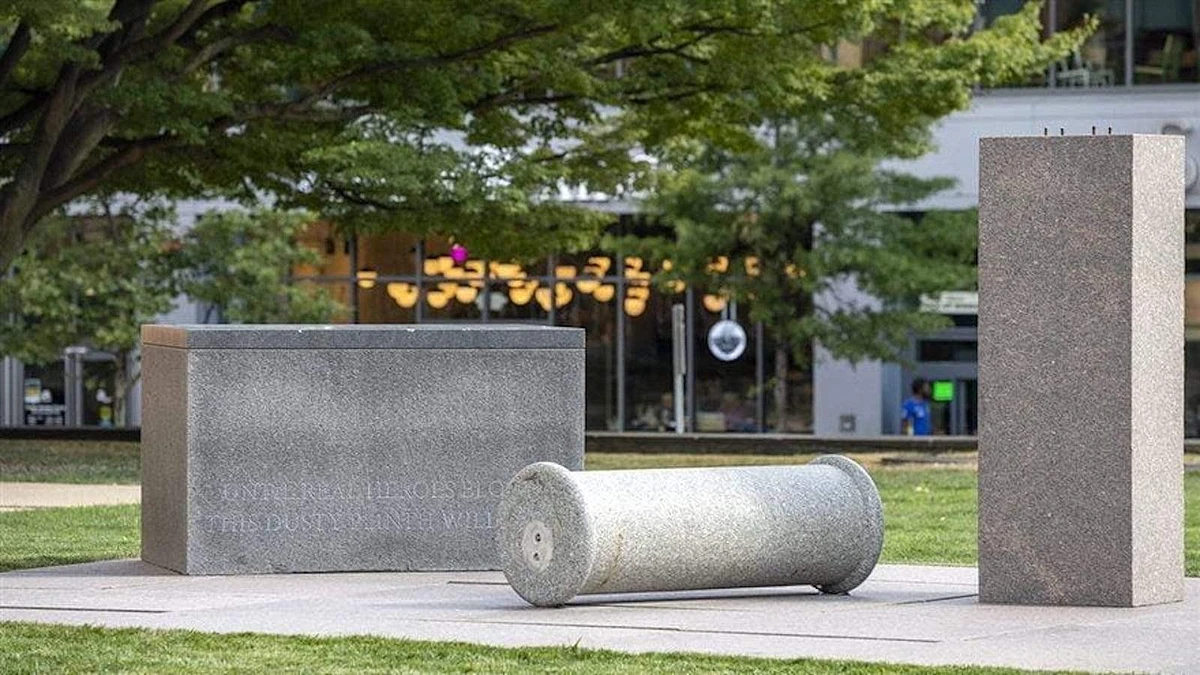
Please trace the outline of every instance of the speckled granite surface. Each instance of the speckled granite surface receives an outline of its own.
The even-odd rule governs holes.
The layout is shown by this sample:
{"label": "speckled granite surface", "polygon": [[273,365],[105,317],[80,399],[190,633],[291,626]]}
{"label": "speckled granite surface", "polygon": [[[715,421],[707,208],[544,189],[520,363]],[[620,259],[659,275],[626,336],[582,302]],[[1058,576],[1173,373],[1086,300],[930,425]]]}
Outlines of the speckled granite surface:
{"label": "speckled granite surface", "polygon": [[879,557],[883,539],[883,515],[878,493],[868,474],[852,460],[839,456],[823,456],[806,465],[787,466],[570,472],[555,464],[541,463],[523,469],[507,487],[498,512],[500,550],[504,572],[518,594],[535,605],[562,605],[576,595],[807,584],[829,593],[846,593],[869,576]]}
{"label": "speckled granite surface", "polygon": [[1146,136],[983,138],[980,156],[979,333],[979,477],[980,597],[984,602],[1041,604],[1138,605],[1180,600],[1183,584],[1182,512],[1183,256],[1183,139],[1178,137]]}
{"label": "speckled granite surface", "polygon": [[[494,510],[507,480],[530,462],[553,461],[581,469],[583,452],[584,380],[583,330],[473,326],[450,329],[382,330],[378,328],[294,331],[292,327],[263,327],[261,335],[246,327],[227,331],[183,329],[182,348],[146,342],[143,372],[143,556],[146,561],[191,574],[387,570],[497,569]],[[375,336],[385,345],[408,344],[407,348],[365,348]],[[279,337],[282,348],[264,348],[264,337]],[[514,340],[533,335],[531,348],[516,348]],[[443,337],[452,348],[429,347],[427,341]]]}

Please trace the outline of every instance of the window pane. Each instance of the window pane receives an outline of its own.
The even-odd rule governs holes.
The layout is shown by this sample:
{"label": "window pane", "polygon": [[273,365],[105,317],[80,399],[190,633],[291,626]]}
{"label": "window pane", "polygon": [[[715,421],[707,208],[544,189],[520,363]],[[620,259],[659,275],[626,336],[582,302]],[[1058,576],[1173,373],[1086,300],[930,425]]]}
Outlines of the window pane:
{"label": "window pane", "polygon": [[[753,323],[748,321],[749,313],[745,305],[736,309],[715,296],[701,295],[696,310],[695,352],[696,382],[696,430],[702,432],[758,432],[755,363],[756,347]],[[735,360],[725,361],[717,358],[711,351],[708,340],[709,331],[721,320],[733,320],[744,330],[746,338],[744,350]]]}
{"label": "window pane", "polygon": [[1195,0],[1156,0],[1152,2],[1135,2],[1133,6],[1134,29],[1134,82],[1138,84],[1197,82],[1197,46],[1200,27],[1197,23]]}
{"label": "window pane", "polygon": [[560,307],[571,301],[563,287],[558,288],[557,297],[552,297],[551,286],[547,278],[538,278],[514,279],[503,283],[491,282],[490,321],[545,322],[549,320],[549,309],[552,301]]}
{"label": "window pane", "polygon": [[478,320],[482,318],[482,299],[480,290],[469,281],[464,279],[448,279],[428,282],[422,284],[423,320],[433,322],[447,321]]}
{"label": "window pane", "polygon": [[1184,384],[1185,400],[1185,436],[1190,437],[1200,436],[1200,342],[1190,341],[1186,343],[1185,356],[1185,380]]}
{"label": "window pane", "polygon": [[1076,52],[1055,66],[1056,86],[1077,87],[1113,86],[1124,83],[1125,0],[1057,0],[1054,27],[1058,30],[1067,30],[1081,25],[1087,16],[1094,16],[1098,21],[1098,28]]}
{"label": "window pane", "polygon": [[324,222],[315,222],[298,238],[299,242],[318,253],[322,259],[318,264],[297,266],[293,271],[294,276],[331,276],[346,277],[353,276],[350,266],[350,243],[348,239],[338,234],[331,224]]}
{"label": "window pane", "polygon": [[970,340],[920,340],[918,344],[918,360],[924,362],[968,362],[973,363],[977,361],[977,342]]}
{"label": "window pane", "polygon": [[[569,302],[556,310],[556,325],[585,328],[585,401],[586,405],[585,427],[590,430],[617,430],[617,377],[616,320],[618,305],[615,297],[606,291],[586,293],[576,289]],[[585,284],[584,288],[591,291],[591,286]]]}
{"label": "window pane", "polygon": [[93,352],[82,362],[84,381],[82,424],[88,426],[114,427],[115,422],[115,402],[113,396],[116,390],[116,359],[100,353]]}
{"label": "window pane", "polygon": [[627,287],[625,299],[616,298],[625,314],[626,366],[626,430],[674,431],[671,306],[676,302],[682,302],[682,295],[669,294],[647,286]]}
{"label": "window pane", "polygon": [[362,235],[358,237],[358,252],[357,261],[359,270],[371,271],[383,276],[410,276],[416,274],[415,263],[415,249],[419,239],[411,235],[400,233],[390,233],[378,235]]}
{"label": "window pane", "polygon": [[[791,349],[777,350],[775,342],[768,333],[764,342],[764,365],[766,380],[765,405],[768,431],[783,433],[812,433],[813,428],[812,413],[813,408],[812,369],[808,363],[797,363]],[[783,383],[786,413],[781,424],[776,396],[780,379]],[[801,353],[812,353],[811,344],[800,348]],[[782,378],[776,376],[782,374]]]}
{"label": "window pane", "polygon": [[416,284],[408,281],[396,281],[380,280],[370,284],[368,288],[363,287],[363,282],[359,282],[358,297],[358,322],[366,324],[391,323],[413,323],[415,319],[415,307],[419,300]]}
{"label": "window pane", "polygon": [[61,359],[47,364],[24,364],[24,379],[22,389],[24,401],[24,423],[28,425],[61,426],[65,424],[66,407],[65,402],[64,367]]}

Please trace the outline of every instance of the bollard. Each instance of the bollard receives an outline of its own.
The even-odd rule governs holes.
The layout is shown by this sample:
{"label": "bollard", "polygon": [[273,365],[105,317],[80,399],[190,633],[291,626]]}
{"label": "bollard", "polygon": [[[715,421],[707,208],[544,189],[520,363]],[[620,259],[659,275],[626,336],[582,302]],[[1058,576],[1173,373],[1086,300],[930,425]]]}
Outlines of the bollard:
{"label": "bollard", "polygon": [[867,472],[849,458],[829,455],[800,466],[778,466],[571,472],[554,463],[540,462],[522,469],[507,486],[498,509],[498,548],[505,575],[517,594],[535,606],[558,606],[581,594],[663,591],[760,586],[811,585],[828,594],[845,593],[862,583],[872,571],[881,552],[883,537],[882,508],[877,489]]}

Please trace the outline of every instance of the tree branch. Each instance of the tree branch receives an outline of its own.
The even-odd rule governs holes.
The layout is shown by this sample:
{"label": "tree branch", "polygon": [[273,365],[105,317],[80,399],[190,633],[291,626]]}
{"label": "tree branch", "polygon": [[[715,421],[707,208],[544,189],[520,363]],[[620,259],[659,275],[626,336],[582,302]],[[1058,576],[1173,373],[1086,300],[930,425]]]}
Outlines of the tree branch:
{"label": "tree branch", "polygon": [[323,181],[328,189],[341,198],[352,204],[387,211],[394,211],[398,210],[397,204],[390,204],[369,198],[327,181]]}
{"label": "tree branch", "polygon": [[269,38],[276,38],[280,40],[289,40],[292,36],[292,32],[282,26],[272,25],[265,25],[224,37],[197,49],[192,56],[180,71],[178,76],[185,76],[195,71],[196,69],[220,55],[236,47]]}
{"label": "tree branch", "polygon": [[641,45],[631,45],[607,53],[588,61],[585,65],[592,66],[603,65],[628,58],[641,58],[662,55],[672,55],[701,64],[709,63],[708,59],[688,54],[685,50],[716,34],[712,32],[701,32],[690,39],[674,45],[657,47],[652,46],[662,37],[655,37]]}
{"label": "tree branch", "polygon": [[195,21],[178,39],[179,44],[189,48],[196,45],[196,34],[205,27],[220,19],[231,16],[239,11],[250,0],[226,0],[226,1],[213,6],[206,10]]}
{"label": "tree branch", "polygon": [[108,33],[96,33],[83,42],[83,46],[88,49],[94,49],[100,56],[102,61],[108,58],[112,53],[133,40],[140,38],[143,34],[155,0],[116,0],[108,15],[108,19],[119,27]]}
{"label": "tree branch", "polygon": [[578,94],[557,94],[549,93],[541,95],[527,95],[522,92],[511,89],[504,91],[493,92],[465,104],[466,109],[472,112],[477,112],[496,107],[527,105],[546,105],[562,103],[570,101],[582,100],[582,96]]}
{"label": "tree branch", "polygon": [[50,96],[49,91],[43,95],[31,98],[19,107],[0,118],[0,134],[6,134],[26,125],[36,117]]}
{"label": "tree branch", "polygon": [[81,99],[97,87],[114,79],[123,69],[125,65],[158,53],[180,40],[190,36],[211,22],[234,13],[250,0],[228,0],[204,9],[210,0],[192,0],[168,27],[153,35],[128,42],[111,51],[102,59],[102,67],[82,80],[79,87]]}
{"label": "tree branch", "polygon": [[296,103],[261,105],[250,108],[240,114],[220,120],[214,127],[229,128],[241,123],[267,118],[288,121],[322,123],[327,122],[344,122],[353,120],[376,111],[376,107],[368,105],[341,107],[313,108],[313,103],[297,102]]}
{"label": "tree branch", "polygon": [[94,189],[119,170],[135,164],[141,160],[148,151],[173,144],[177,139],[173,134],[161,134],[156,136],[131,140],[109,155],[56,188],[42,193],[25,221],[27,225],[34,223],[58,206]]}
{"label": "tree branch", "polygon": [[674,91],[657,93],[631,92],[624,100],[631,105],[645,105],[658,102],[673,102],[687,99],[701,94],[718,92],[719,88],[715,86],[708,86],[696,85],[691,87],[681,88]]}
{"label": "tree branch", "polygon": [[414,67],[437,65],[475,58],[502,49],[518,42],[554,32],[560,28],[555,23],[530,27],[500,36],[483,44],[457,51],[422,58],[379,62],[355,69],[325,82],[303,98],[301,102],[310,104],[335,92],[345,86],[369,77]]}
{"label": "tree branch", "polygon": [[[210,0],[192,0],[189,4],[175,19],[168,27],[151,36],[127,43],[110,54],[105,60],[105,66],[115,65],[119,66],[123,64],[161,51],[172,44],[193,27],[195,23],[205,12],[205,8]],[[239,0],[230,0],[234,2]]]}
{"label": "tree branch", "polygon": [[116,120],[116,114],[109,109],[85,103],[80,105],[55,143],[54,150],[44,170],[40,185],[42,191],[51,190],[68,181],[112,127]]}
{"label": "tree branch", "polygon": [[0,59],[0,85],[4,84],[29,47],[31,40],[30,27],[23,21],[18,24],[5,49]]}

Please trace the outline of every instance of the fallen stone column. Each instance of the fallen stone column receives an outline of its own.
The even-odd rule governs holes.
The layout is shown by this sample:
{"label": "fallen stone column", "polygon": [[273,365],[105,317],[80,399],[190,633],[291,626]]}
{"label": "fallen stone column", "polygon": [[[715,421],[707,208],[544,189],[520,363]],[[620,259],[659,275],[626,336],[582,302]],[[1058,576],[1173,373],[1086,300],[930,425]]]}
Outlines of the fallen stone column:
{"label": "fallen stone column", "polygon": [[869,475],[854,461],[838,456],[822,456],[807,465],[750,467],[573,472],[546,461],[521,469],[505,490],[497,513],[499,553],[507,579],[521,597],[537,606],[558,606],[581,594],[766,586],[811,585],[828,594],[846,593],[867,579],[879,558],[883,539],[882,510],[878,492]]}

